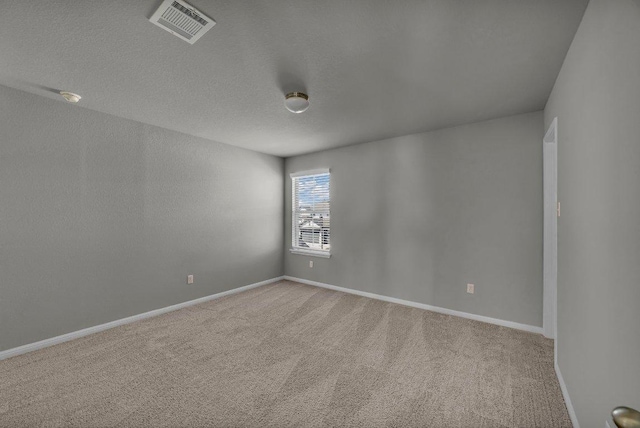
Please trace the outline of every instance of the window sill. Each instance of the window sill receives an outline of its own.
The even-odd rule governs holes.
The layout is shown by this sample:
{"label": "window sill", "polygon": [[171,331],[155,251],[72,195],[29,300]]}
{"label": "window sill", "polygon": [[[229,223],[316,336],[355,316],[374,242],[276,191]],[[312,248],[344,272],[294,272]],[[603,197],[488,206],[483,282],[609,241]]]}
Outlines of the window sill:
{"label": "window sill", "polygon": [[305,249],[291,248],[289,253],[295,254],[309,256],[325,258],[330,258],[330,252],[326,251],[308,250]]}

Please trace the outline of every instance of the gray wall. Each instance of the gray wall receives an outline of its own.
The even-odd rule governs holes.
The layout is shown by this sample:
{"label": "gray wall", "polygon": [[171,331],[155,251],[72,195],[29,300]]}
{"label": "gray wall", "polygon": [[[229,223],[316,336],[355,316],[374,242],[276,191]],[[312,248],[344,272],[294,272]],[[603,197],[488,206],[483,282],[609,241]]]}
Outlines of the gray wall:
{"label": "gray wall", "polygon": [[[273,157],[111,116],[0,86],[0,351],[9,348],[282,275],[283,159]],[[195,274],[195,285],[186,285],[186,275]]]}
{"label": "gray wall", "polygon": [[547,126],[558,116],[559,183],[558,196],[563,208],[558,227],[558,362],[581,426],[601,428],[612,407],[625,404],[640,409],[640,2],[636,0],[591,0],[545,110],[545,121]]}
{"label": "gray wall", "polygon": [[[542,154],[543,120],[542,111],[485,122],[347,147],[286,159],[285,200],[285,274],[296,277],[491,317],[537,326],[542,326]],[[291,182],[288,173],[323,167],[331,167],[331,233],[332,255],[330,259],[314,258],[314,268],[309,268],[310,257],[289,253],[291,242]],[[476,284],[476,295],[466,294],[466,283]]]}

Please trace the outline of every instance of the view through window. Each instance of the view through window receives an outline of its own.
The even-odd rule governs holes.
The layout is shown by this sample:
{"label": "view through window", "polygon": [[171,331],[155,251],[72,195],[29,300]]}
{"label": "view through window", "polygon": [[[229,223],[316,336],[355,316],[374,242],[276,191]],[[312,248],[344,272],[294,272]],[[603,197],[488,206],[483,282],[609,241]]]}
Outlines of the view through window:
{"label": "view through window", "polygon": [[328,170],[313,171],[292,174],[292,247],[301,251],[316,252],[330,252],[330,174]]}

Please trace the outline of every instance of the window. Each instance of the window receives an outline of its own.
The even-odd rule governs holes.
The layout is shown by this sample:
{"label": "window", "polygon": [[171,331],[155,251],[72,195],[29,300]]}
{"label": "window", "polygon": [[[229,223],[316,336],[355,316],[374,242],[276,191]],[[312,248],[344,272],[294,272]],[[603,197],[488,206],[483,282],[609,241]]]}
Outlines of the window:
{"label": "window", "polygon": [[311,255],[330,258],[330,173],[328,169],[291,173],[292,185],[292,253]]}

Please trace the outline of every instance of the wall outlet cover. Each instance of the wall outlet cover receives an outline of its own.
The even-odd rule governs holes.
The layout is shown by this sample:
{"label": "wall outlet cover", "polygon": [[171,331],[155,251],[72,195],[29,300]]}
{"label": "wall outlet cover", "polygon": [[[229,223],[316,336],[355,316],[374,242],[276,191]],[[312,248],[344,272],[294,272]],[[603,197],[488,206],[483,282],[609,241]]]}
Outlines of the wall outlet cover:
{"label": "wall outlet cover", "polygon": [[475,288],[474,284],[467,284],[467,293],[474,294]]}
{"label": "wall outlet cover", "polygon": [[187,284],[193,284],[194,282],[194,275],[188,275],[187,280]]}

